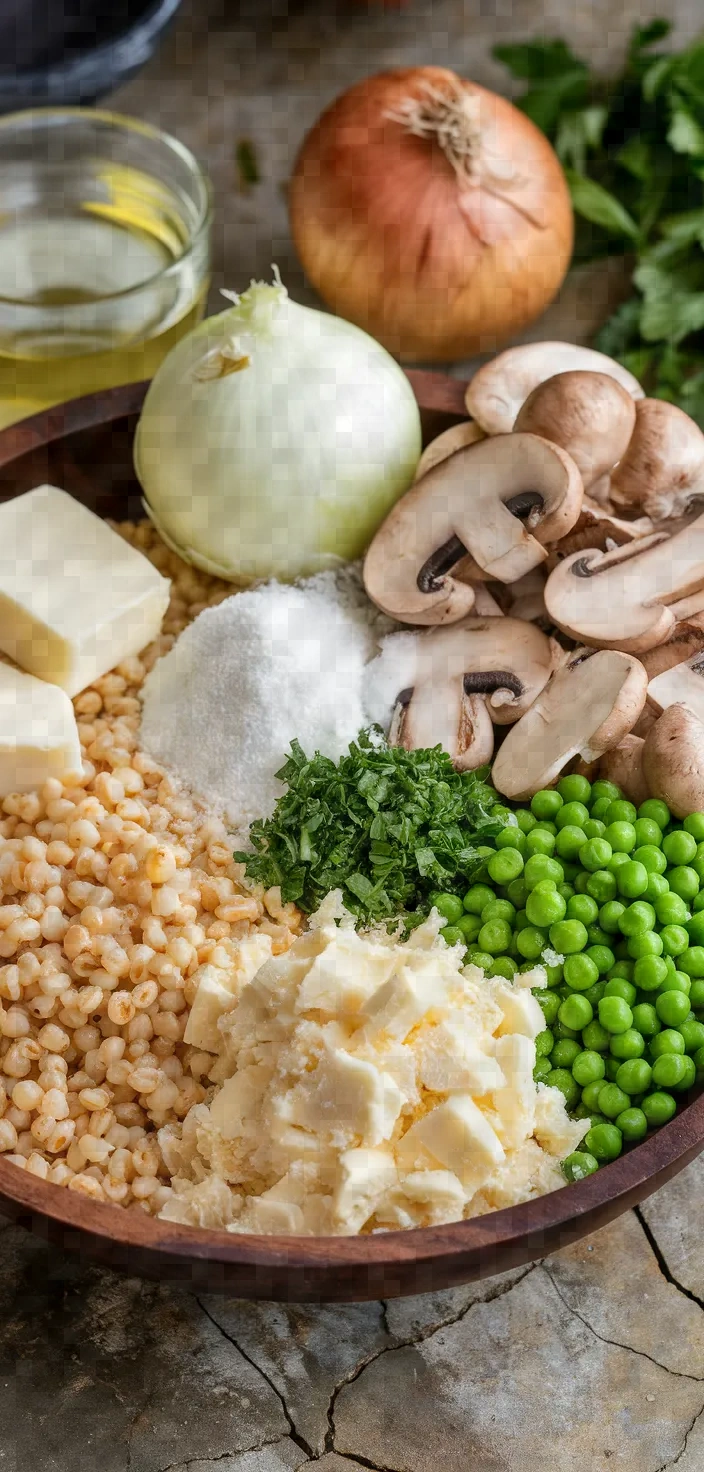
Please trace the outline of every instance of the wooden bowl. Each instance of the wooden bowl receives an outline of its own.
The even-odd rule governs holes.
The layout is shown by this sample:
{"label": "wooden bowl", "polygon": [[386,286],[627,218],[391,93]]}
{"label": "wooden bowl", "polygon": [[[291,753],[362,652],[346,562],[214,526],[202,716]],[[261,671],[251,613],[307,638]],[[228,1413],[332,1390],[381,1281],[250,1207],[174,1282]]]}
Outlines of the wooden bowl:
{"label": "wooden bowl", "polygon": [[[53,1242],[125,1271],[176,1282],[196,1291],[225,1291],[241,1297],[294,1301],[354,1301],[433,1291],[496,1273],[542,1256],[596,1229],[645,1198],[691,1161],[704,1147],[704,1094],[697,1096],[665,1127],[590,1178],[519,1206],[446,1226],[364,1236],[320,1239],[246,1236],[179,1226],[87,1199],[31,1176],[0,1159],[0,1211]],[[0,499],[6,499],[48,478],[101,513],[124,519],[142,514],[131,465],[132,433],[147,385],[141,384],[103,392],[53,409],[0,432]],[[435,373],[410,372],[428,438],[464,417],[464,384]]]}

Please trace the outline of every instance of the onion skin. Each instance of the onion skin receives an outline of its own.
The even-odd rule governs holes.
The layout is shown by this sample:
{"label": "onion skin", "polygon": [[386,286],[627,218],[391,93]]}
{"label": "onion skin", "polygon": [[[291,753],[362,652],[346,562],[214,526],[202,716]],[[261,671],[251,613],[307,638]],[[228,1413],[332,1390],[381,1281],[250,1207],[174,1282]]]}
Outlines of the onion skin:
{"label": "onion skin", "polygon": [[[445,361],[492,349],[534,320],[554,297],[568,269],[573,243],[573,218],[568,189],[559,161],[545,136],[510,102],[441,68],[425,66],[379,73],[346,91],[324,112],[303,143],[294,170],[289,199],[292,234],[305,271],[325,302],[336,312],[374,335],[389,351],[406,360]],[[478,99],[482,158],[497,169],[489,178],[480,161],[478,182],[463,185],[436,140],[414,136],[389,116],[411,98],[423,99],[428,87],[463,90]],[[513,181],[500,177],[505,164],[516,172]]]}

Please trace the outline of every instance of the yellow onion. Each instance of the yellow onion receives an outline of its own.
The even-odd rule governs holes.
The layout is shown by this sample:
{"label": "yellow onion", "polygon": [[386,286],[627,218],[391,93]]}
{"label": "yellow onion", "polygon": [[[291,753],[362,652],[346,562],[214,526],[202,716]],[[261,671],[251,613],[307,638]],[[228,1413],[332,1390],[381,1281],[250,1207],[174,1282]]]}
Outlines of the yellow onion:
{"label": "yellow onion", "polygon": [[305,139],[296,164],[290,192],[291,226],[303,267],[325,302],[337,313],[369,332],[393,353],[406,359],[451,360],[494,348],[537,317],[556,293],[569,265],[573,239],[573,217],[566,180],[550,143],[529,119],[505,99],[440,67],[419,67],[380,73],[350,88],[327,109]]}

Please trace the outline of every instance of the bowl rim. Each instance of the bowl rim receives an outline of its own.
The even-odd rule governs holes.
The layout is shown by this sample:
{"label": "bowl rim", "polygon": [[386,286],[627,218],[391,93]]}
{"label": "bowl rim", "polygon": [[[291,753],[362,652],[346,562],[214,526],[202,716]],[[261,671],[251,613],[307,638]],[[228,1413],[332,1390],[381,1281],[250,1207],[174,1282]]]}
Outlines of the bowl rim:
{"label": "bowl rim", "polygon": [[[220,1265],[235,1276],[218,1284],[255,1297],[284,1296],[288,1274],[300,1278],[290,1296],[305,1299],[336,1298],[328,1289],[338,1274],[353,1282],[355,1291],[340,1293],[343,1298],[379,1297],[379,1273],[391,1276],[389,1293],[421,1291],[412,1276],[422,1270],[431,1275],[425,1286],[443,1286],[475,1276],[498,1271],[492,1259],[499,1252],[516,1263],[543,1255],[546,1246],[557,1247],[606,1222],[656,1189],[704,1149],[704,1088],[669,1123],[588,1178],[518,1205],[440,1226],[336,1237],[263,1236],[183,1226],[88,1198],[40,1179],[0,1158],[0,1206],[20,1220],[49,1222],[67,1246],[75,1238],[109,1262],[112,1248],[141,1254],[139,1271],[168,1271],[168,1265]],[[103,391],[49,409],[0,431],[0,467],[6,468],[29,452],[78,431],[103,426],[138,413],[149,385],[140,383]],[[440,373],[406,370],[422,409],[456,419],[467,416],[464,403],[465,382]],[[268,1274],[277,1291],[261,1293],[251,1283],[262,1285]],[[364,1285],[365,1272],[371,1273],[368,1293]],[[315,1286],[319,1278],[324,1286],[320,1293]]]}

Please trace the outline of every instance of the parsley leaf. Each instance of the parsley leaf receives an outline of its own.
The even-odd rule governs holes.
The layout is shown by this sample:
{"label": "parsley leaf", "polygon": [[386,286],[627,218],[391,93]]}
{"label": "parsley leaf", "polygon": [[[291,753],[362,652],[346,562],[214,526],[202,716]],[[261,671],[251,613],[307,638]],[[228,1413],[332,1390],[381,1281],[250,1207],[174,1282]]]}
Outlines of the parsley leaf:
{"label": "parsley leaf", "polygon": [[270,818],[252,823],[249,836],[254,852],[237,852],[234,859],[245,864],[248,877],[268,887],[280,884],[283,901],[294,900],[307,914],[316,909],[330,889],[341,888],[347,907],[365,921],[393,919],[400,914],[429,909],[432,890],[465,887],[483,866],[482,852],[504,825],[507,811],[485,779],[486,771],[458,773],[441,747],[413,752],[387,746],[375,732],[363,732],[338,763],[317,753],[309,760],[296,740],[278,777],[288,785]]}

